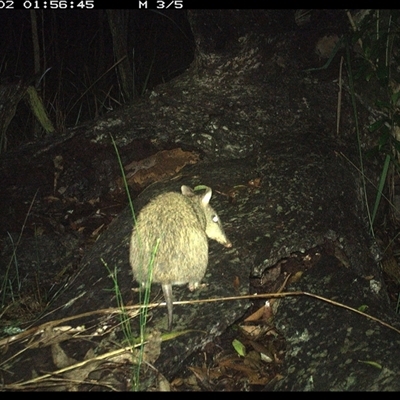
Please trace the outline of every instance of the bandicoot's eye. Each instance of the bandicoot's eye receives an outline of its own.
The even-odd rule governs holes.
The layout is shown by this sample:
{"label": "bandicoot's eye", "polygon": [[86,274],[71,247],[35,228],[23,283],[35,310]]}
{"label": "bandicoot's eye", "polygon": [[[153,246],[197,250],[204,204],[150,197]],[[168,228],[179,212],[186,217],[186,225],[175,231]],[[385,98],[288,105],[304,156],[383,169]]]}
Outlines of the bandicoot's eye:
{"label": "bandicoot's eye", "polygon": [[220,220],[219,219],[218,215],[214,214],[213,216],[212,214],[212,221],[216,223]]}

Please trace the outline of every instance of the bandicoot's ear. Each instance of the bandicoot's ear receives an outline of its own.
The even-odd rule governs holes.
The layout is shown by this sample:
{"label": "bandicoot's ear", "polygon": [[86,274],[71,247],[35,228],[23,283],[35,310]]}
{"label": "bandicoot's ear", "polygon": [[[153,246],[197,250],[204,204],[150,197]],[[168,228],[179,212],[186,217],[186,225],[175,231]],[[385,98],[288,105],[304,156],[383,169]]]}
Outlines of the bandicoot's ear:
{"label": "bandicoot's ear", "polygon": [[202,204],[204,205],[208,205],[210,201],[212,194],[212,189],[208,187],[207,187],[206,191],[203,196],[202,199]]}
{"label": "bandicoot's ear", "polygon": [[195,195],[194,191],[189,187],[185,185],[182,185],[181,188],[181,193],[186,196],[191,197]]}

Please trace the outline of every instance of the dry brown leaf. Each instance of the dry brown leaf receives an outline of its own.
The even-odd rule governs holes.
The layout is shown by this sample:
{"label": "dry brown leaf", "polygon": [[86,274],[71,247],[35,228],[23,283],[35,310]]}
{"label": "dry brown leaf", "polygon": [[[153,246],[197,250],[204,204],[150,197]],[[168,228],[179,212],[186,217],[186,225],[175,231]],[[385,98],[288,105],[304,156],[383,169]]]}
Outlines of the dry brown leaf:
{"label": "dry brown leaf", "polygon": [[100,232],[103,228],[105,224],[101,224],[98,228],[93,231],[91,235],[92,237],[96,237],[98,236]]}
{"label": "dry brown leaf", "polygon": [[244,325],[240,326],[240,328],[242,332],[247,338],[252,340],[256,340],[264,335],[271,330],[270,326],[263,324],[258,324],[254,325]]}
{"label": "dry brown leaf", "polygon": [[160,392],[169,392],[171,391],[171,387],[169,382],[162,374],[158,373],[157,377],[157,381],[158,389]]}
{"label": "dry brown leaf", "polygon": [[291,275],[287,283],[290,284],[294,283],[300,280],[301,276],[303,275],[304,271],[297,271],[295,274]]}
{"label": "dry brown leaf", "polygon": [[59,343],[55,343],[51,345],[52,360],[56,367],[60,369],[67,367],[76,363],[76,359],[69,357],[61,347]]}
{"label": "dry brown leaf", "polygon": [[261,307],[252,314],[245,319],[244,322],[248,322],[259,321],[263,317],[265,310],[265,305]]}
{"label": "dry brown leaf", "polygon": [[271,350],[260,343],[255,341],[250,341],[250,344],[253,348],[258,354],[262,354],[266,356],[268,360],[272,360],[271,361],[275,359],[274,356],[273,351],[271,351]]}
{"label": "dry brown leaf", "polygon": [[195,367],[188,367],[192,372],[197,379],[201,382],[204,382],[209,379],[208,378],[207,370],[203,369],[205,368]]}
{"label": "dry brown leaf", "polygon": [[[163,150],[145,159],[138,161],[134,161],[125,167],[126,173],[126,178],[128,185],[137,184],[141,186],[173,176],[185,166],[189,164],[195,164],[199,159],[199,155],[194,152],[184,151],[180,148],[176,148],[171,150]],[[118,186],[123,187],[120,181]]]}
{"label": "dry brown leaf", "polygon": [[382,261],[382,267],[386,274],[387,273],[398,285],[400,282],[400,269],[398,264],[396,258],[392,256],[392,257],[384,261]]}
{"label": "dry brown leaf", "polygon": [[237,290],[239,289],[240,285],[240,280],[238,276],[235,276],[233,284],[234,289]]}

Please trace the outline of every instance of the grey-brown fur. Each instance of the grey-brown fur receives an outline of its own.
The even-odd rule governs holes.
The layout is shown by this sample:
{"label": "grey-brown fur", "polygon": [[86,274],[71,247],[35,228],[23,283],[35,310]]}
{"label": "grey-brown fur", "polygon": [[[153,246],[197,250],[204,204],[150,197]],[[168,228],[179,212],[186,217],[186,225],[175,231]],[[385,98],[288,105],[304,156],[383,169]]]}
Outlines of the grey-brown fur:
{"label": "grey-brown fur", "polygon": [[190,291],[197,288],[206,271],[208,260],[208,237],[217,241],[227,247],[232,247],[231,243],[225,234],[217,214],[209,204],[212,192],[208,187],[203,195],[196,195],[188,186],[181,186],[182,194],[175,192],[169,192],[159,195],[151,201],[141,210],[133,230],[130,245],[130,261],[135,279],[145,287],[147,283],[149,267],[155,250],[152,272],[152,282],[161,283],[168,310],[168,328],[172,328],[172,285],[182,285],[188,283]]}

